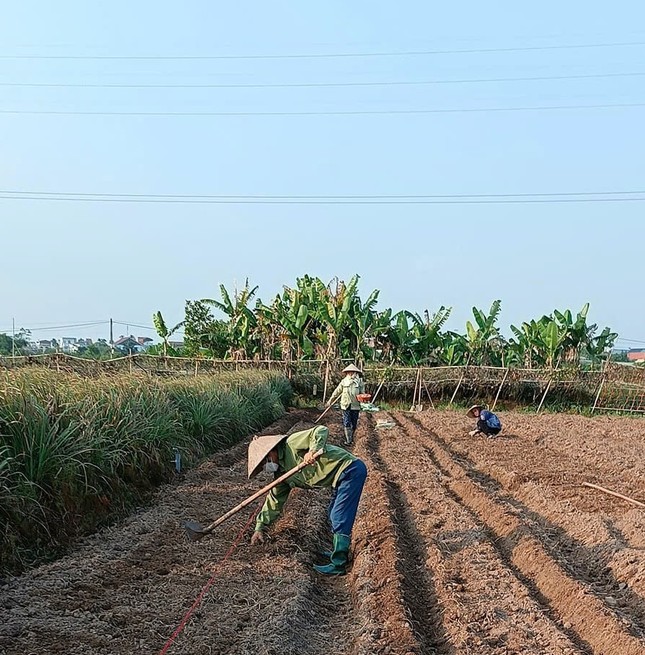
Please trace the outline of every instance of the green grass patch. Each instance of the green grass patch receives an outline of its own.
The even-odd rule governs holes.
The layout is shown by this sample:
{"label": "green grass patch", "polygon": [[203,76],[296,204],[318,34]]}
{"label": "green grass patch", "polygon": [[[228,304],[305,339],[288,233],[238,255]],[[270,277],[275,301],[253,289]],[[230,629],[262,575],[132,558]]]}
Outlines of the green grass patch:
{"label": "green grass patch", "polygon": [[19,369],[0,373],[0,572],[16,573],[63,550],[77,538],[115,520],[148,499],[153,488],[174,478],[174,450],[180,450],[184,467],[193,465],[202,458],[277,420],[293,400],[290,382],[280,375],[258,371],[169,379],[152,378],[146,375],[124,374],[91,378],[43,369]]}

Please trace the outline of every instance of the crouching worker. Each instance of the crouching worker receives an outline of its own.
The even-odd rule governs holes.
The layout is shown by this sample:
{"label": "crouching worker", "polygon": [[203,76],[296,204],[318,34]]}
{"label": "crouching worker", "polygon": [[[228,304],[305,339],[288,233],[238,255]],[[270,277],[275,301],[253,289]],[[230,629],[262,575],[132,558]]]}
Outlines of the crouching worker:
{"label": "crouching worker", "polygon": [[[333,488],[328,512],[333,534],[333,549],[329,554],[330,564],[313,566],[316,571],[325,575],[344,575],[348,563],[351,534],[367,472],[365,464],[351,453],[340,447],[327,443],[329,429],[323,425],[288,435],[276,435],[256,437],[248,447],[248,475],[250,479],[263,470],[278,477],[303,462],[310,464],[279,484],[270,491],[256,521],[255,531],[251,540],[252,545],[265,543],[267,529],[280,515],[291,490],[295,487],[307,489],[322,488]],[[317,459],[314,454],[321,448],[324,452]]]}
{"label": "crouching worker", "polygon": [[490,438],[496,436],[500,433],[502,426],[500,420],[496,415],[480,405],[474,405],[468,410],[467,415],[468,417],[477,419],[476,429],[468,433],[472,436],[482,433]]}

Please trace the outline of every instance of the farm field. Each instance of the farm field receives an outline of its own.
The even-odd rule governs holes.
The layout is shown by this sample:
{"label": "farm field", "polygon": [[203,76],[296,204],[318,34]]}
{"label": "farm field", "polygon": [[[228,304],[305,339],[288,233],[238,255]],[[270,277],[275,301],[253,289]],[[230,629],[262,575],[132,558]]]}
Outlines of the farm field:
{"label": "farm field", "polygon": [[[186,626],[169,647],[167,653],[214,654],[408,655],[412,654],[477,655],[639,655],[645,652],[645,510],[580,484],[589,481],[645,501],[645,425],[640,419],[503,413],[504,432],[497,440],[467,436],[472,423],[459,412],[385,412],[362,416],[354,450],[368,464],[369,474],[353,538],[354,560],[348,576],[330,580],[317,576],[310,567],[327,543],[325,493],[294,492],[268,546],[250,549],[248,529],[229,559],[221,561],[252,515],[246,509],[198,544],[185,541],[179,523],[188,517],[205,523],[221,515],[265,482],[246,480],[246,441],[220,453],[159,492],[154,503],[122,523],[89,538],[68,556],[0,583],[0,654],[86,654],[159,653],[207,582],[213,581]],[[309,427],[318,414],[310,410],[293,410],[262,432],[268,434]],[[334,442],[340,443],[340,424],[337,414],[328,421]],[[376,427],[385,418],[394,426]]]}

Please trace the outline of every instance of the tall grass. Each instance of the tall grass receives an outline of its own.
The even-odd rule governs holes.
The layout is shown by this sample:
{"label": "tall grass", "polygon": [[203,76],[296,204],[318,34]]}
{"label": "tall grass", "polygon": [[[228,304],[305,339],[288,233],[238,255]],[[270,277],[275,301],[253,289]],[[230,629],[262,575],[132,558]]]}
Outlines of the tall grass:
{"label": "tall grass", "polygon": [[276,420],[291,401],[291,389],[287,379],[264,372],[223,373],[215,376],[165,380],[136,375],[89,378],[47,370],[20,369],[0,373],[0,571],[20,571],[32,562],[63,547],[79,535],[90,532],[144,500],[153,487],[172,478],[174,451],[180,450],[185,466]]}

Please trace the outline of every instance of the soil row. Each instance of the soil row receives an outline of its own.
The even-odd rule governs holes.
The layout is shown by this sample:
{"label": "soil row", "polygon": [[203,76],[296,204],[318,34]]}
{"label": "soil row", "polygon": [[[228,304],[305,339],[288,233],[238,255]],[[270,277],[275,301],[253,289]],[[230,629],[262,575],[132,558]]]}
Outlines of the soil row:
{"label": "soil row", "polygon": [[600,655],[617,653],[633,655],[643,652],[645,644],[636,630],[633,621],[629,622],[616,611],[613,598],[604,598],[594,593],[589,584],[573,575],[552,556],[532,531],[538,526],[528,524],[516,508],[496,497],[495,490],[468,474],[464,464],[454,457],[438,437],[407,417],[400,417],[400,423],[409,439],[414,439],[417,449],[422,450],[441,472],[444,485],[460,503],[481,521],[500,555],[534,591],[533,596],[570,637],[577,648]]}

